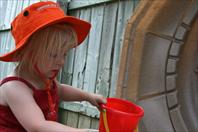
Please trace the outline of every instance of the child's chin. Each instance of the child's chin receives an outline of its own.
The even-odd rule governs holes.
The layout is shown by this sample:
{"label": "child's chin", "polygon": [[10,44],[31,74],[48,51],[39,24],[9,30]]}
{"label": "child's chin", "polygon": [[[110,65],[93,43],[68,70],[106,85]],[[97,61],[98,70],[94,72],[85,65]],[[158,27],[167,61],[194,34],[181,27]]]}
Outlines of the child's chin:
{"label": "child's chin", "polygon": [[51,74],[51,76],[49,76],[49,79],[53,79],[58,75],[56,74]]}

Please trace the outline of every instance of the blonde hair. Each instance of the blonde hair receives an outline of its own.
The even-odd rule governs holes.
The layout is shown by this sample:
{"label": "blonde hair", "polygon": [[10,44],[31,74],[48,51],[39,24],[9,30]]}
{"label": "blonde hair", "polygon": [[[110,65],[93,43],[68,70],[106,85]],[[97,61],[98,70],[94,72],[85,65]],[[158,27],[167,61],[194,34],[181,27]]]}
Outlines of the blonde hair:
{"label": "blonde hair", "polygon": [[71,48],[76,46],[77,44],[77,36],[75,31],[72,27],[72,26],[64,24],[56,24],[47,27],[38,31],[31,36],[25,47],[21,50],[19,54],[16,55],[16,57],[20,60],[17,65],[18,71],[18,73],[16,74],[20,75],[22,71],[21,68],[21,67],[26,66],[30,75],[32,74],[33,76],[34,68],[35,70],[34,65],[40,60],[42,60],[38,62],[48,63],[50,64],[54,62],[45,62],[45,58],[50,54],[47,53],[52,53],[52,54],[57,52],[57,50],[61,50],[63,44],[65,44],[66,45],[68,50]]}

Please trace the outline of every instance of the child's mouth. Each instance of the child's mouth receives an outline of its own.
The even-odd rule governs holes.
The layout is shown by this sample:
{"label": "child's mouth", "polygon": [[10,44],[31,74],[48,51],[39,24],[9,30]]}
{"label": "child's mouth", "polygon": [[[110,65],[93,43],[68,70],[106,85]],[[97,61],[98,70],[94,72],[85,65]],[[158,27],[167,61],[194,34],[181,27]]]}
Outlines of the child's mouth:
{"label": "child's mouth", "polygon": [[52,70],[52,74],[50,78],[53,79],[56,77],[59,71],[60,70]]}

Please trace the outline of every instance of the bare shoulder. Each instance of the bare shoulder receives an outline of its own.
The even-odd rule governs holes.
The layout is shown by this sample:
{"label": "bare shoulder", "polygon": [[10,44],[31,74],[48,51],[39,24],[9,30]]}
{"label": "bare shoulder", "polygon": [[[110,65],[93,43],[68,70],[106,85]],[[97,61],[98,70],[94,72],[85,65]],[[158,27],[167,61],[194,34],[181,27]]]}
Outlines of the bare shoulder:
{"label": "bare shoulder", "polygon": [[25,84],[23,82],[12,80],[14,81],[10,81],[3,84],[0,89],[1,89],[1,94],[4,95],[3,98],[5,104],[7,105],[7,101],[11,99],[12,100],[13,100],[23,97],[24,100],[27,97],[31,97],[33,94],[32,90]]}
{"label": "bare shoulder", "polygon": [[32,93],[31,87],[30,89],[25,83],[15,80],[7,82],[1,86],[2,88],[3,90],[4,88],[4,92],[9,93],[15,93],[19,91],[22,92],[22,91],[30,93]]}
{"label": "bare shoulder", "polygon": [[38,128],[41,122],[45,120],[44,116],[41,109],[35,101],[34,97],[33,96],[33,92],[27,85],[22,82],[18,81],[11,81],[2,85],[1,88],[3,88],[5,96],[4,95],[7,104],[10,108],[17,119],[24,128],[28,131],[35,131],[37,126]]}

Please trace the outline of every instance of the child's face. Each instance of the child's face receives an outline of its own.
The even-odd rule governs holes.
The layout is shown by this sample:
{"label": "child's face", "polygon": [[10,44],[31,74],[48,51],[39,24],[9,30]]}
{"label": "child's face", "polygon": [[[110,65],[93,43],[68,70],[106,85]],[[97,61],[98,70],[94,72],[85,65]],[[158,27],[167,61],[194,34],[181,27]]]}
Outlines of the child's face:
{"label": "child's face", "polygon": [[[46,59],[45,57],[46,61],[45,59],[44,62],[39,63],[38,68],[39,66],[39,69],[46,78],[50,78],[51,79],[55,78],[59,71],[63,66],[65,62],[66,56],[67,51],[68,53],[68,49],[67,47],[63,47],[62,49],[55,51],[57,52],[52,53],[48,53]],[[40,65],[41,64],[43,65]]]}

